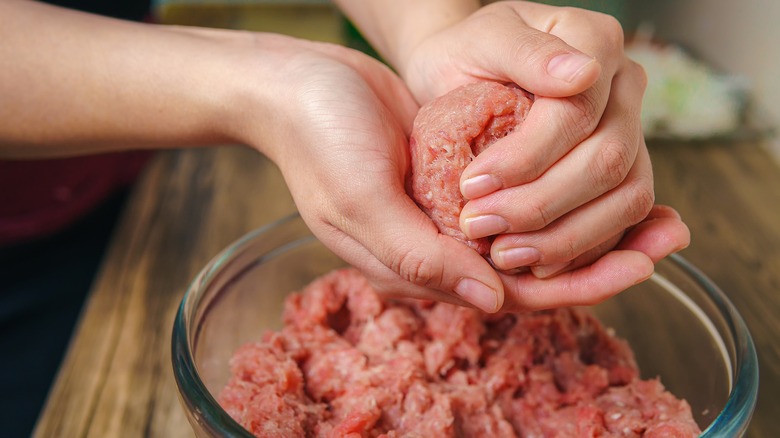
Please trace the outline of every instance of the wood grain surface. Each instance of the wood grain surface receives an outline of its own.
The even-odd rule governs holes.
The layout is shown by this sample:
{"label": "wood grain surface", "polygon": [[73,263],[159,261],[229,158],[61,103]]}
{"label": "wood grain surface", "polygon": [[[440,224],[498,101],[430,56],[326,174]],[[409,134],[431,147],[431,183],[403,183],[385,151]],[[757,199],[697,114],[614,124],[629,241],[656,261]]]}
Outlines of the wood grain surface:
{"label": "wood grain surface", "polygon": [[175,313],[188,284],[202,267],[220,250],[250,230],[296,211],[295,207],[276,167],[254,151],[238,147],[160,153],[145,174],[129,202],[66,358],[35,435],[45,437],[190,437],[192,432],[180,407],[171,369],[170,338]]}
{"label": "wood grain surface", "polygon": [[[161,152],[146,172],[129,203],[84,312],[65,361],[36,430],[36,437],[184,437],[193,435],[179,404],[170,361],[170,337],[175,310],[190,281],[212,256],[246,232],[296,210],[278,170],[258,153],[239,147]],[[658,202],[677,207],[692,230],[693,242],[682,254],[699,267],[726,292],[746,320],[759,350],[761,388],[758,404],[749,432],[749,437],[770,437],[780,430],[780,202],[780,168],[761,147],[751,143],[732,145],[651,144]]]}
{"label": "wood grain surface", "polygon": [[656,185],[656,202],[671,205],[678,209],[691,230],[692,242],[681,254],[698,267],[726,293],[745,320],[755,342],[759,359],[760,386],[757,405],[748,437],[774,437],[780,430],[780,166],[764,149],[753,143],[737,144],[664,144],[651,147]]}

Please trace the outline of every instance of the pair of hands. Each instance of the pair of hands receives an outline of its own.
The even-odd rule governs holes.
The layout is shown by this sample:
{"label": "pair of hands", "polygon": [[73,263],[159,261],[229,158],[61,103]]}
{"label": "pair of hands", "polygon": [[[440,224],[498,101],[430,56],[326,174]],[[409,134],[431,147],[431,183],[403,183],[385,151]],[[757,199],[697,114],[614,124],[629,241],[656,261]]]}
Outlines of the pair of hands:
{"label": "pair of hands", "polygon": [[[674,209],[655,205],[651,165],[639,123],[645,73],[623,53],[622,30],[614,19],[597,13],[510,1],[486,6],[459,23],[435,33],[417,44],[399,69],[405,84],[384,66],[360,54],[336,46],[314,44],[281,72],[296,92],[285,153],[275,156],[303,217],[316,236],[348,262],[364,271],[382,293],[401,291],[414,297],[474,305],[484,310],[528,310],[598,302],[649,277],[657,260],[688,245],[689,232]],[[522,127],[477,157],[462,175],[461,190],[469,201],[461,213],[461,226],[470,239],[499,233],[491,249],[492,260],[501,270],[530,265],[531,269],[516,275],[500,273],[469,248],[440,233],[403,190],[409,166],[406,139],[418,106],[470,80],[512,81],[538,97]],[[307,129],[294,129],[298,122]]]}
{"label": "pair of hands", "polygon": [[[343,7],[367,23],[375,45],[388,52],[403,80],[378,61],[343,47],[268,34],[129,23],[32,2],[0,1],[0,59],[9,60],[0,71],[0,91],[9,104],[0,109],[0,153],[19,158],[69,155],[136,148],[208,145],[236,142],[252,145],[279,164],[303,217],[315,234],[346,261],[363,270],[381,292],[474,305],[487,311],[536,309],[597,302],[651,275],[654,262],[689,243],[688,231],[672,208],[654,207],[652,173],[639,122],[645,75],[623,53],[621,29],[613,19],[597,13],[524,2],[502,2],[480,8],[475,0],[339,0]],[[442,234],[406,194],[404,183],[409,167],[407,136],[420,104],[474,79],[515,82],[538,97],[523,127],[478,156],[464,172],[460,189],[469,200],[461,215],[464,232],[471,237],[497,233],[490,257],[502,270],[531,265],[530,271],[516,275],[500,274],[470,248]],[[399,3],[415,10],[407,16]]]}

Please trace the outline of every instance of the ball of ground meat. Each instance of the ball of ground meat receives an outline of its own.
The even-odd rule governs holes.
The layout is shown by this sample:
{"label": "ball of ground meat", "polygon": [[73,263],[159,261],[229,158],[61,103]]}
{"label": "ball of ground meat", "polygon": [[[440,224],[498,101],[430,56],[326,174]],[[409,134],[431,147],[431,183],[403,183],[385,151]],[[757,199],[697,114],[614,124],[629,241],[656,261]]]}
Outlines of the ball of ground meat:
{"label": "ball of ground meat", "polygon": [[489,253],[492,238],[468,239],[459,227],[459,215],[467,200],[460,194],[459,183],[461,174],[474,157],[517,128],[525,118],[533,102],[533,96],[514,86],[485,81],[462,86],[430,102],[421,108],[415,119],[410,141],[411,159],[411,174],[409,184],[411,196],[437,226],[441,233],[458,239],[484,256]]}
{"label": "ball of ground meat", "polygon": [[241,346],[231,360],[231,377],[218,396],[219,404],[240,424],[256,437],[394,437],[491,438],[596,436],[603,437],[696,437],[700,433],[689,404],[667,391],[658,379],[642,380],[630,345],[605,327],[585,308],[569,308],[517,314],[487,314],[474,309],[445,303],[416,300],[381,300],[364,276],[353,268],[344,268],[324,275],[286,299],[283,329],[266,333],[260,341]]}

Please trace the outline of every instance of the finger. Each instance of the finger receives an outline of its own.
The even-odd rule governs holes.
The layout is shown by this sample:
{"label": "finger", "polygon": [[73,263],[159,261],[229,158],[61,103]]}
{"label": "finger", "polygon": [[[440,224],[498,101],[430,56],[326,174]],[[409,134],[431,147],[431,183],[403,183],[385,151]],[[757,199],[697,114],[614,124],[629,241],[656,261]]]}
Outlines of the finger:
{"label": "finger", "polygon": [[[621,184],[637,192],[626,199],[632,201],[641,201],[644,194],[652,194],[652,171],[642,135],[640,122],[642,82],[643,77],[630,73],[616,75],[614,91],[601,123],[593,135],[564,157],[542,176],[532,182],[503,190],[469,201],[462,210],[460,217],[461,230],[472,239],[500,233],[521,233],[542,229],[563,215],[603,195]],[[651,200],[641,205],[645,211],[634,211],[642,216],[632,217],[633,223],[623,223],[608,230],[610,236],[642,219],[652,205]],[[601,210],[605,223],[614,222],[612,214],[621,210],[621,205],[612,210]],[[493,145],[477,157],[493,152]],[[631,210],[633,204],[627,204],[622,210]]]}
{"label": "finger", "polygon": [[664,218],[681,220],[680,214],[673,207],[665,205],[659,204],[653,205],[653,207],[644,220],[659,219],[664,219]]}
{"label": "finger", "polygon": [[548,97],[564,97],[579,94],[594,85],[599,78],[609,80],[617,69],[623,57],[623,31],[616,19],[607,15],[581,9],[557,8],[530,2],[511,2],[482,8],[469,23],[480,38],[460,46],[461,50],[453,54],[467,63],[473,76],[501,80],[511,80],[532,93]]}
{"label": "finger", "polygon": [[[594,130],[604,110],[603,106],[592,99],[593,92],[587,92],[571,98],[564,99],[537,97],[524,120],[510,134],[494,143],[473,159],[461,174],[460,183],[461,192],[466,199],[475,199],[490,194],[498,190],[513,187],[533,181],[539,177],[574,147],[588,137]],[[491,181],[488,186],[483,181]]]}
{"label": "finger", "polygon": [[556,266],[540,266],[531,268],[532,273],[539,278],[546,278],[590,264],[611,250],[629,250],[640,251],[646,255],[655,263],[663,258],[688,246],[690,242],[690,232],[676,211],[670,207],[657,205],[650,212],[643,221],[592,249],[587,251],[569,263],[563,263]]}
{"label": "finger", "polygon": [[[532,232],[505,234],[497,236],[491,247],[491,257],[495,265],[502,269],[510,269],[520,266],[537,265],[548,265],[535,270],[536,275],[543,277],[550,275],[560,270],[561,264],[570,262],[643,220],[651,209],[654,201],[653,185],[649,157],[644,148],[630,174],[618,187],[595,200],[573,210],[544,228]],[[529,247],[538,252],[538,259],[533,261],[526,260],[521,257],[530,252]]]}
{"label": "finger", "polygon": [[689,229],[675,210],[667,206],[658,205],[652,209],[646,220],[629,230],[615,249],[640,251],[656,262],[671,254],[687,247],[690,243],[691,238]]}
{"label": "finger", "polygon": [[[362,271],[380,293],[386,296],[433,300],[476,307],[487,312],[495,312],[503,305],[503,286],[494,269],[472,249],[450,237],[442,235],[428,217],[403,193],[393,199],[386,197],[377,197],[376,204],[381,204],[381,208],[372,201],[360,202],[369,199],[361,195],[363,188],[353,188],[349,200],[331,208],[331,214],[322,219],[317,210],[301,209],[301,215],[317,237],[346,262]],[[378,210],[389,215],[376,215]],[[389,182],[388,187],[396,188]]]}
{"label": "finger", "polygon": [[356,240],[335,227],[329,225],[326,230],[318,232],[320,240],[329,242],[329,246],[352,266],[360,270],[372,284],[377,292],[385,298],[400,298],[439,301],[462,306],[475,307],[451,292],[447,292],[413,284],[406,281],[376,258],[369,250]]}
{"label": "finger", "polygon": [[511,80],[527,90],[533,90],[540,95],[561,97],[574,95],[583,91],[593,85],[600,75],[602,66],[592,55],[568,44],[561,38],[527,23],[522,16],[525,7],[517,7],[507,4],[495,4],[481,9],[466,23],[467,27],[457,31],[477,34],[481,38],[474,38],[455,48],[459,50],[452,55],[466,62],[474,76],[488,79]]}
{"label": "finger", "polygon": [[508,4],[526,25],[537,30],[559,38],[577,50],[594,58],[600,63],[607,74],[601,76],[609,79],[622,61],[624,50],[624,33],[621,25],[617,19],[610,15],[580,8],[561,8],[534,2],[513,2]]}
{"label": "finger", "polygon": [[[440,234],[434,224],[404,192],[400,182],[390,180],[384,185],[387,189],[380,192],[375,191],[376,181],[351,187],[349,200],[343,200],[330,217],[330,225],[350,236],[401,279],[420,287],[456,294],[462,299],[487,312],[495,312],[501,307],[503,300],[503,286],[494,269],[477,252],[451,237]],[[353,255],[347,254],[350,263],[362,263]]]}
{"label": "finger", "polygon": [[472,249],[450,237],[439,233],[428,217],[410,204],[404,217],[391,213],[385,217],[381,226],[369,230],[371,238],[365,235],[361,242],[383,263],[404,280],[416,285],[441,291],[453,291],[462,299],[487,312],[494,312],[501,308],[503,300],[503,290],[500,280],[490,265]]}
{"label": "finger", "polygon": [[[594,173],[590,176],[613,175],[615,171],[628,170],[618,167],[621,161],[611,162],[607,160],[630,159],[643,140],[640,122],[642,96],[646,86],[646,76],[641,66],[627,59],[622,69],[614,76],[604,109],[595,97],[599,92],[595,89],[574,97],[565,99],[538,98],[533,104],[527,117],[515,132],[498,141],[476,157],[461,174],[461,191],[468,200],[491,194],[496,190],[518,186],[535,180],[568,153],[576,145],[586,139],[595,157],[582,157],[584,163],[603,163],[602,173]],[[605,144],[612,148],[613,155],[598,156]],[[486,180],[493,181],[492,185],[479,184]]]}
{"label": "finger", "polygon": [[590,265],[546,279],[540,279],[528,273],[515,276],[503,275],[506,296],[503,311],[526,311],[578,305],[594,305],[650,277],[654,269],[653,262],[642,252],[624,250],[622,251],[611,251]]}
{"label": "finger", "polygon": [[[524,79],[525,74],[540,66],[523,58],[524,64],[515,66],[513,62],[494,54],[503,52],[497,49],[491,52],[497,61],[493,68],[497,68],[501,65],[513,65],[510,78],[538,97],[527,118],[516,132],[493,145],[489,150],[477,157],[463,173],[461,181],[464,196],[471,199],[490,193],[496,189],[510,187],[533,180],[572,148],[591,134],[599,122],[612,90],[612,78],[620,68],[629,67],[629,74],[638,76],[639,82],[634,85],[640,94],[636,98],[637,90],[632,93],[634,101],[639,105],[644,86],[644,75],[629,63],[623,52],[622,29],[607,22],[603,29],[598,27],[601,22],[613,20],[584,10],[578,13],[593,15],[580,20],[570,18],[570,11],[524,2],[522,7],[515,7],[521,18],[541,31],[559,31],[565,40],[576,42],[579,48],[598,58],[603,66],[600,76],[593,86],[582,92],[563,99],[551,99],[559,95],[549,93]],[[493,190],[469,192],[467,180],[475,181],[490,179],[496,182],[487,187]],[[548,24],[562,20],[568,23],[565,29]],[[535,71],[533,78],[539,79],[539,73]],[[555,20],[548,18],[555,11]],[[534,47],[533,42],[524,45]]]}
{"label": "finger", "polygon": [[616,246],[620,241],[624,234],[622,231],[620,233],[599,244],[596,246],[587,250],[569,262],[564,262],[552,265],[548,265],[534,266],[529,268],[531,272],[535,277],[543,279],[552,277],[559,274],[566,272],[591,264],[606,254]]}

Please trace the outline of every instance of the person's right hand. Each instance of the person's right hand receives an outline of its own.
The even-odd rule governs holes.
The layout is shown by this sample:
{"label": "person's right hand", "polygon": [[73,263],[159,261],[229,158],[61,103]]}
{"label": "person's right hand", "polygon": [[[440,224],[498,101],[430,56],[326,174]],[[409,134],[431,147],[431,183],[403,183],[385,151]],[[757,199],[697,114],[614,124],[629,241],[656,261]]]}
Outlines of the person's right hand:
{"label": "person's right hand", "polygon": [[[490,254],[496,267],[507,272],[522,266],[539,278],[533,280],[527,273],[506,283],[511,307],[528,309],[592,303],[610,296],[651,275],[658,254],[667,255],[689,244],[688,230],[676,214],[666,220],[647,222],[654,200],[652,168],[640,125],[641,102],[646,80],[641,67],[626,57],[623,47],[623,32],[617,20],[606,15],[575,8],[561,8],[529,2],[497,2],[464,15],[475,2],[465,0],[450,2],[429,2],[409,9],[399,37],[376,38],[421,104],[464,84],[484,80],[514,83],[537,96],[528,116],[516,131],[501,139],[474,159],[461,176],[461,191],[468,200],[460,215],[461,230],[471,239],[496,235]],[[651,231],[653,235],[665,237],[644,243],[637,252],[613,250],[630,230]],[[555,275],[577,271],[554,280]]]}
{"label": "person's right hand", "polygon": [[617,244],[624,231],[640,222],[649,213],[654,201],[652,169],[640,125],[641,102],[646,80],[643,70],[623,53],[623,30],[614,18],[587,10],[515,1],[488,4],[461,20],[428,34],[398,57],[399,70],[420,103],[463,84],[483,79],[515,83],[537,97],[521,127],[476,157],[461,175],[461,191],[469,201],[462,210],[459,222],[464,233],[471,239],[497,235],[490,254],[499,270],[527,267],[538,277],[545,278],[589,264]]}

